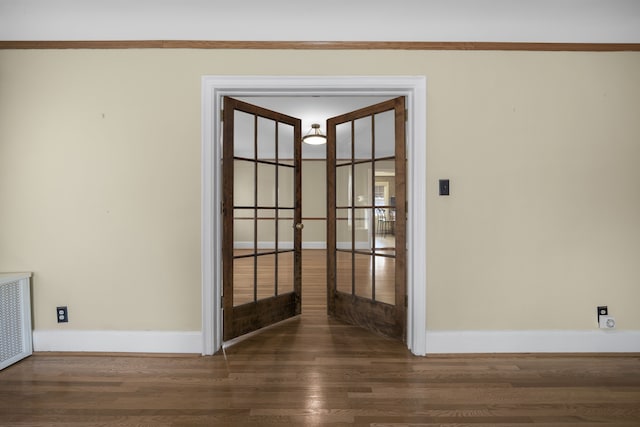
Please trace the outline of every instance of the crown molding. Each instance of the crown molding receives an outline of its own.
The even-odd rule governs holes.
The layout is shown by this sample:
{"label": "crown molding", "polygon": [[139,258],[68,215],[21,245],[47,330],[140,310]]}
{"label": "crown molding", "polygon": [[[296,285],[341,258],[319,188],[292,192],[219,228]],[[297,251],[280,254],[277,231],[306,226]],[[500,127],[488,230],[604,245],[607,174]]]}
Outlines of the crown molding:
{"label": "crown molding", "polygon": [[0,41],[0,49],[26,50],[35,49],[45,50],[50,49],[211,49],[215,50],[234,49],[289,50],[452,50],[487,51],[562,51],[603,52],[640,51],[640,43],[550,43],[528,42],[425,42],[395,41],[244,41],[166,40],[64,40],[54,41],[50,40],[34,41],[22,40],[24,41]]}

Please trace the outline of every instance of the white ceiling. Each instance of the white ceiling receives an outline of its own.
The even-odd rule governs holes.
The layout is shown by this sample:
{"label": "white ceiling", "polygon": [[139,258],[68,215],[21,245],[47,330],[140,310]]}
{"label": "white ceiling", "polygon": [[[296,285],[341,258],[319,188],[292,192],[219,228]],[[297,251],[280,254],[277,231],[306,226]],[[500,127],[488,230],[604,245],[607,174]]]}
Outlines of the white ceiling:
{"label": "white ceiling", "polygon": [[0,0],[0,40],[239,40],[302,41],[422,41],[632,43],[640,43],[640,0],[394,0],[325,0],[321,2],[306,0],[67,0]]}

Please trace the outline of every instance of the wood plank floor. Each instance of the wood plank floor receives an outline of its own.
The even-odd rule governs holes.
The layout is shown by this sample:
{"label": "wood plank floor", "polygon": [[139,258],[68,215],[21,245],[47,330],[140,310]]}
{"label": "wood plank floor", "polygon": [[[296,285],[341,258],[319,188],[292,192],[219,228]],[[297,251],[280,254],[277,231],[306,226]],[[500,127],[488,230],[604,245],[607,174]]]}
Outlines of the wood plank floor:
{"label": "wood plank floor", "polygon": [[267,329],[237,342],[220,354],[208,357],[193,355],[143,355],[38,353],[0,372],[0,426],[252,426],[514,426],[535,424],[549,426],[640,426],[640,355],[490,355],[413,357],[402,344],[329,319],[325,316],[324,271],[321,266],[306,266],[303,315]]}

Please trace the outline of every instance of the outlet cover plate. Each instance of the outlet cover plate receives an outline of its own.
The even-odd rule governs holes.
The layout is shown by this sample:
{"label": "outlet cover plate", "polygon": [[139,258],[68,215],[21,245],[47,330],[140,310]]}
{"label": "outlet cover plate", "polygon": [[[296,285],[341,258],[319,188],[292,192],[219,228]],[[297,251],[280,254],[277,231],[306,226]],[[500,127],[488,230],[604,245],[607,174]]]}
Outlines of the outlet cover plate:
{"label": "outlet cover plate", "polygon": [[68,311],[67,306],[60,306],[56,308],[57,314],[57,322],[60,323],[67,323],[68,321]]}

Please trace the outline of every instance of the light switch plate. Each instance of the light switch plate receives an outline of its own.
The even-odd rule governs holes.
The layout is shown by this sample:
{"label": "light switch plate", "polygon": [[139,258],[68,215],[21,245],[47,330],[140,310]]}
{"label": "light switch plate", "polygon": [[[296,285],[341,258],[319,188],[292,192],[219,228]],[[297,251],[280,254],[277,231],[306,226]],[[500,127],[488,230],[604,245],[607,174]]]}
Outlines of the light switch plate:
{"label": "light switch plate", "polygon": [[439,180],[439,195],[444,196],[448,196],[450,193],[450,183],[448,179],[443,179]]}

